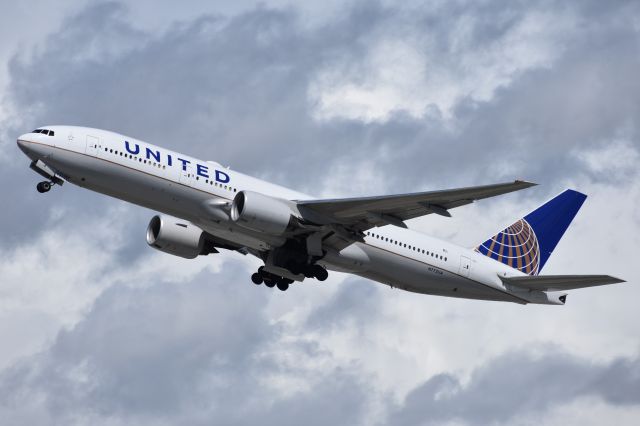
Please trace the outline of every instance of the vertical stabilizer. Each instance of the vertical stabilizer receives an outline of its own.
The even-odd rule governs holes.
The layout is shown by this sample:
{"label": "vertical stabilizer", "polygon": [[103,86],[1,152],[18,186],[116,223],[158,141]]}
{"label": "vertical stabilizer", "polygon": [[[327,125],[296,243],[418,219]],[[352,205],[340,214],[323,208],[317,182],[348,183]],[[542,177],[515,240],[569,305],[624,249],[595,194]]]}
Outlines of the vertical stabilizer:
{"label": "vertical stabilizer", "polygon": [[574,190],[566,190],[534,211],[476,247],[476,251],[530,275],[536,275],[540,272],[585,200],[587,196]]}

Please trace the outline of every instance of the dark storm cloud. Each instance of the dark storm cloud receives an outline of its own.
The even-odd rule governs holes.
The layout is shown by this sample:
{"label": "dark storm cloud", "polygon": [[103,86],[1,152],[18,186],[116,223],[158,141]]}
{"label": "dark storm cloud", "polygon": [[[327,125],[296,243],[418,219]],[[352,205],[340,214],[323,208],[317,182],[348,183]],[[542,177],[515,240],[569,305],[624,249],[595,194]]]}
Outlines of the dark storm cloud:
{"label": "dark storm cloud", "polygon": [[615,405],[640,405],[640,360],[636,358],[621,358],[606,364],[597,363],[552,350],[547,349],[540,355],[533,355],[527,351],[510,352],[490,361],[474,371],[468,384],[463,386],[458,377],[447,373],[434,376],[412,391],[403,403],[389,419],[389,425],[419,425],[438,424],[445,421],[461,420],[473,424],[490,424],[496,422],[507,422],[533,415],[543,414],[551,408],[569,403],[581,397],[596,397]]}

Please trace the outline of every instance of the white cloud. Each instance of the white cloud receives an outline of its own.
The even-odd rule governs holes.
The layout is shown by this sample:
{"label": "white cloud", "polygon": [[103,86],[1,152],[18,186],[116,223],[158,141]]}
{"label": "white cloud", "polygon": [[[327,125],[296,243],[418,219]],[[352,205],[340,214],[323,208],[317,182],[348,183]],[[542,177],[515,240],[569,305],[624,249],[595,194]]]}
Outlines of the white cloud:
{"label": "white cloud", "polygon": [[631,141],[624,139],[617,139],[604,143],[598,147],[576,151],[574,155],[587,166],[588,170],[599,175],[607,178],[616,180],[621,179],[630,173],[637,173],[638,165],[640,158],[640,154]]}
{"label": "white cloud", "polygon": [[[0,336],[5,344],[0,352],[0,368],[8,378],[11,364],[38,364],[30,355],[40,351],[45,359],[58,332],[66,330],[60,339],[75,333],[78,345],[90,347],[89,338],[101,347],[122,342],[122,347],[112,349],[121,364],[135,372],[145,368],[155,374],[139,387],[148,389],[172,367],[168,359],[204,356],[223,358],[230,353],[256,358],[272,366],[254,382],[265,395],[241,396],[250,405],[286,403],[302,395],[313,395],[328,376],[345,371],[357,375],[366,387],[371,420],[384,419],[390,402],[402,400],[406,394],[435,374],[451,372],[468,381],[473,370],[507,351],[557,347],[588,360],[605,360],[637,354],[639,349],[636,301],[640,292],[633,283],[572,292],[565,307],[527,306],[440,298],[407,293],[336,273],[327,282],[295,284],[285,293],[252,285],[248,276],[260,261],[226,252],[190,262],[150,250],[130,261],[125,244],[144,234],[125,235],[117,217],[130,217],[133,208],[119,206],[91,220],[61,224],[61,219],[84,207],[77,201],[61,214],[54,211],[49,229],[0,253]],[[361,63],[341,55],[318,71],[308,93],[319,122],[336,118],[390,122],[387,138],[394,137],[394,113],[404,114],[403,120],[428,116],[450,118],[459,100],[466,97],[479,102],[493,100],[498,89],[507,87],[526,71],[551,67],[573,25],[573,18],[551,12],[530,12],[499,37],[474,45],[477,23],[471,14],[453,19],[443,54],[431,34],[402,36],[385,28],[381,37],[373,41]],[[633,138],[620,137],[608,145],[571,153],[579,168],[557,175],[573,175],[574,179],[458,209],[452,219],[429,217],[411,222],[413,228],[466,245],[475,244],[527,212],[553,193],[570,185],[591,195],[546,268],[545,273],[610,273],[633,281],[637,275],[631,257],[640,242],[638,153]],[[339,150],[320,157],[322,174],[309,173],[315,190],[325,196],[386,193],[390,173],[406,173],[400,160],[393,169],[376,166],[396,153],[373,137],[357,159],[342,157]],[[286,131],[277,137],[286,141],[281,147],[268,145],[274,155],[260,160],[271,169],[289,170],[279,162],[303,151],[314,149],[323,154],[329,149],[310,136],[308,145],[288,141]],[[185,395],[217,389],[234,390],[245,375],[229,368],[228,376],[186,380]],[[262,85],[275,94],[257,120],[241,108],[242,120],[224,115],[230,126],[262,129],[282,91],[269,86],[269,79],[256,79],[256,98]],[[32,405],[3,408],[22,411],[20,418],[28,423],[47,422],[46,395],[34,395]],[[275,331],[255,352],[230,352],[229,346],[242,339],[252,340],[264,328]],[[69,402],[69,411],[79,422],[110,422],[97,413],[87,414],[81,399]],[[612,416],[624,423],[634,411],[594,404],[593,416]],[[456,158],[446,161],[441,180],[454,179],[466,165]],[[501,176],[525,168],[528,158],[504,165],[496,158]],[[70,382],[84,384],[93,379],[81,365],[70,371]],[[264,141],[256,130],[248,143],[237,143],[243,157]],[[120,312],[122,302],[136,324],[118,318],[116,337],[108,326]],[[254,94],[220,91],[219,102],[224,108],[235,98]],[[124,287],[125,296],[99,299],[106,289]],[[231,31],[233,54],[221,49],[220,62],[242,50]],[[188,103],[179,106],[191,115],[209,116]],[[561,411],[542,415],[545,422],[559,422]],[[152,120],[165,116],[154,111],[150,101],[148,113]],[[140,118],[121,104],[125,114],[137,122]],[[221,42],[218,38],[197,48],[211,48]],[[216,345],[203,347],[197,342],[209,342],[214,334]],[[305,108],[295,102],[286,113]],[[189,46],[188,40],[176,48],[181,52]],[[351,134],[337,131],[342,142]],[[582,401],[566,408],[579,411]],[[199,80],[202,67],[189,78]],[[302,133],[311,129],[301,126],[293,130]],[[115,393],[114,400],[132,397]],[[166,407],[151,407],[152,415]],[[104,391],[97,380],[93,390]],[[143,76],[144,63],[135,70]],[[234,269],[221,268],[228,261]],[[286,68],[295,71],[299,63]]]}
{"label": "white cloud", "polygon": [[[181,282],[189,280],[203,271],[218,273],[223,262],[234,260],[232,255],[202,257],[194,261],[189,261],[150,249],[131,263],[121,262],[121,251],[128,238],[143,238],[143,231],[133,236],[123,234],[124,222],[120,219],[130,214],[132,208],[122,203],[114,202],[115,206],[87,222],[61,222],[60,219],[73,213],[67,209],[63,212],[52,212],[49,226],[43,233],[14,247],[9,247],[0,251],[0,338],[4,343],[0,352],[0,370],[20,358],[34,353],[46,347],[61,330],[71,328],[84,318],[98,296],[106,289],[113,285],[145,288],[160,282]],[[246,260],[239,256],[235,260]]]}
{"label": "white cloud", "polygon": [[[640,243],[640,222],[635,208],[640,202],[640,177],[637,170],[632,178],[622,185],[618,182],[596,183],[586,176],[581,176],[574,182],[558,182],[558,188],[531,190],[520,198],[511,196],[458,209],[452,219],[426,217],[415,227],[433,235],[470,245],[494,233],[546,200],[547,196],[568,186],[586,192],[590,197],[554,253],[543,273],[562,274],[599,273],[615,275],[633,281],[625,284],[571,291],[566,306],[523,306],[503,303],[460,300],[407,293],[371,282],[361,285],[372,285],[378,302],[373,311],[355,314],[340,327],[307,331],[304,321],[298,320],[287,326],[287,335],[302,336],[318,343],[321,349],[330,354],[333,366],[356,363],[366,372],[377,395],[394,395],[398,400],[426,378],[444,371],[453,371],[465,378],[475,368],[508,350],[519,349],[525,350],[546,345],[556,346],[573,355],[604,361],[623,356],[634,356],[640,349],[637,337],[640,330],[636,317],[636,301],[640,295],[640,289],[632,283],[637,275],[628,257]],[[371,193],[376,190],[376,183],[362,190]],[[305,305],[310,315],[318,304]],[[636,151],[630,147],[624,155],[632,157]],[[341,286],[355,285],[347,280]],[[598,151],[607,159],[611,154]],[[298,318],[304,317],[304,311],[298,313]],[[326,295],[317,302],[326,300]]]}
{"label": "white cloud", "polygon": [[[520,75],[529,70],[550,67],[563,50],[563,40],[574,27],[573,17],[557,13],[532,11],[524,16],[504,34],[488,43],[479,44],[476,40],[478,23],[473,15],[462,15],[452,22],[445,49],[438,45],[436,35],[423,28],[416,29],[417,34],[402,34],[401,38],[384,38],[374,41],[361,62],[342,56],[330,62],[319,71],[309,87],[308,93],[317,121],[337,118],[360,120],[367,122],[388,120],[394,113],[404,113],[416,118],[431,116],[447,120],[453,117],[455,105],[464,97],[480,102],[490,101],[497,89],[507,86]],[[406,25],[424,25],[411,22]]]}

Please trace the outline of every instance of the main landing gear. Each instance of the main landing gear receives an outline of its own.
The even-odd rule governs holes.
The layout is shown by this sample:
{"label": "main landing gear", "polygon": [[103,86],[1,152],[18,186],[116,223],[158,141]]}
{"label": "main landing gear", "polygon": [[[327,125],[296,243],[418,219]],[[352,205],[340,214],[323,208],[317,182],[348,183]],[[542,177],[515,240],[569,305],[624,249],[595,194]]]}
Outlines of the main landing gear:
{"label": "main landing gear", "polygon": [[328,277],[328,273],[326,269],[321,266],[316,264],[312,265],[302,265],[293,263],[287,264],[287,269],[291,271],[294,275],[303,274],[307,278],[315,278],[321,281],[325,281]]}
{"label": "main landing gear", "polygon": [[[263,283],[267,286],[271,288],[275,286],[282,291],[286,291],[293,280],[275,275],[264,270],[264,267],[260,267],[256,273],[252,274],[251,279],[254,284],[259,285]],[[304,274],[306,278],[315,278],[321,281],[325,281],[328,277],[328,273],[326,269],[319,265],[308,265],[300,270],[296,269],[293,273],[298,274]]]}
{"label": "main landing gear", "polygon": [[256,273],[252,274],[251,279],[254,284],[259,285],[263,283],[270,288],[277,286],[278,289],[282,291],[286,291],[291,283],[293,283],[293,280],[275,275],[264,270],[261,266]]}
{"label": "main landing gear", "polygon": [[37,191],[40,193],[45,193],[51,190],[53,183],[54,182],[47,181],[43,181],[39,183],[38,183],[36,187]]}

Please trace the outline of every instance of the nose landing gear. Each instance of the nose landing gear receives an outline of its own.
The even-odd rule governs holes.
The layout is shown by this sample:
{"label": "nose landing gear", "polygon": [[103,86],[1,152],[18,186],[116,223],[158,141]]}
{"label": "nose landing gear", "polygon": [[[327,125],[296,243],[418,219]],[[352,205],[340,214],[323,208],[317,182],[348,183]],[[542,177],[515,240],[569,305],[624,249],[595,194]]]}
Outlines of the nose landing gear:
{"label": "nose landing gear", "polygon": [[36,187],[37,191],[40,193],[45,193],[51,190],[51,189],[53,182],[47,181],[43,181],[39,183],[38,183]]}
{"label": "nose landing gear", "polygon": [[39,193],[45,193],[50,191],[51,187],[55,184],[62,186],[64,182],[56,173],[56,172],[47,165],[41,160],[31,161],[30,168],[40,175],[47,179],[46,181],[43,181],[37,184],[36,188]]}

